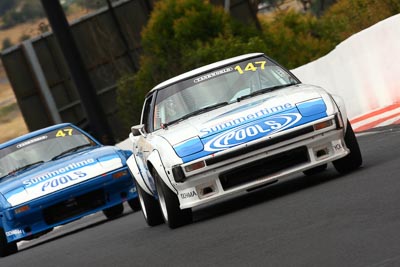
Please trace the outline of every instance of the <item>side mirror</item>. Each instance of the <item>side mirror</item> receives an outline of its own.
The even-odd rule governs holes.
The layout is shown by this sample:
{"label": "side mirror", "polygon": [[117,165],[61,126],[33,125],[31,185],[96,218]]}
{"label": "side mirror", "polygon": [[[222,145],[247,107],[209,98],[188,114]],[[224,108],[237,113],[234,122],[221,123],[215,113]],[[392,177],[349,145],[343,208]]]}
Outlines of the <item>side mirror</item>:
{"label": "side mirror", "polygon": [[134,126],[131,127],[131,131],[134,137],[135,136],[140,136],[142,134],[142,130],[144,125],[142,124]]}

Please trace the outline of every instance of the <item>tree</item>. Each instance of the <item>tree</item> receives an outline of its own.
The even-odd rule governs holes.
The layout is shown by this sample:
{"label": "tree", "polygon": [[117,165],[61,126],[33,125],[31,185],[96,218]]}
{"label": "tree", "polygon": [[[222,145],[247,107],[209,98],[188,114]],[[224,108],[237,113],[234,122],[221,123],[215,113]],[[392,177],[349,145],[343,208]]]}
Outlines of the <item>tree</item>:
{"label": "tree", "polygon": [[12,46],[13,46],[13,44],[11,40],[9,39],[11,38],[6,37],[8,38],[3,39],[2,46],[2,50],[4,50]]}
{"label": "tree", "polygon": [[339,0],[338,2],[330,7],[321,18],[320,23],[322,31],[321,32],[323,38],[327,39],[336,44],[347,38],[353,34],[362,30],[388,17],[396,14],[400,12],[400,1],[396,0]]}
{"label": "tree", "polygon": [[[40,2],[41,1],[25,1],[23,5],[20,12],[19,12],[22,18],[22,21],[28,21],[33,20],[37,18],[41,18],[45,17],[45,14],[42,6]],[[60,0],[56,0],[58,1]]]}
{"label": "tree", "polygon": [[[157,83],[191,69],[212,62],[209,60],[196,61],[197,50],[212,45],[216,39],[240,39],[244,40],[257,34],[257,30],[252,27],[246,26],[234,21],[229,15],[224,12],[223,8],[211,5],[209,1],[189,0],[164,0],[156,3],[150,19],[142,34],[143,55],[141,61],[141,67],[136,81],[149,89]],[[225,50],[232,50],[231,45],[228,42],[224,43]],[[212,57],[221,59],[227,55],[222,54]],[[223,51],[218,48],[218,53]],[[237,53],[241,53],[238,49]]]}
{"label": "tree", "polygon": [[319,17],[331,6],[337,2],[337,0],[313,0],[315,1],[311,1],[311,11],[316,15]]}
{"label": "tree", "polygon": [[13,0],[1,0],[0,3],[0,16],[4,16],[3,15],[14,7],[15,7],[16,2]]}
{"label": "tree", "polygon": [[328,40],[322,39],[320,31],[321,31],[318,19],[313,14],[304,14],[291,10],[277,12],[272,21],[267,20],[261,21],[263,35],[268,45],[271,56],[287,68],[294,68],[323,56],[333,48],[335,44]]}
{"label": "tree", "polygon": [[33,20],[44,17],[44,12],[41,5],[40,1],[37,1],[27,0],[25,1],[21,1],[21,3],[17,6],[21,8],[16,9],[14,8],[10,8],[3,16],[3,26],[4,28],[8,28],[20,23]]}
{"label": "tree", "polygon": [[[297,67],[323,56],[334,48],[340,41],[374,23],[400,11],[400,2],[396,0],[339,0],[334,4],[319,18],[310,12],[300,12],[289,9],[278,11],[273,17],[261,21],[261,32],[255,28],[235,21],[220,7],[212,6],[207,0],[164,0],[157,1],[148,23],[142,33],[142,46],[143,50],[140,61],[140,68],[136,75],[124,77],[117,89],[118,101],[123,118],[127,118],[127,128],[134,124],[139,122],[141,104],[146,93],[153,87],[160,82],[194,68],[223,59],[251,52],[263,52],[290,69]],[[286,0],[275,0],[276,5]]]}
{"label": "tree", "polygon": [[124,127],[128,131],[131,126],[139,124],[140,120],[142,104],[144,100],[144,97],[147,91],[145,88],[139,87],[135,87],[135,76],[131,75],[126,75],[119,79],[117,86],[117,92],[118,114]]}
{"label": "tree", "polygon": [[[121,82],[118,87],[118,101],[125,118],[139,118],[136,108],[131,106],[127,99],[134,97],[143,100],[145,93],[158,83],[189,70],[218,60],[248,52],[261,51],[253,46],[264,43],[258,39],[253,37],[258,33],[255,27],[246,26],[234,21],[222,8],[211,5],[209,1],[189,0],[166,0],[157,2],[148,23],[142,33],[142,42],[143,52],[141,56],[140,69],[133,78],[125,78],[121,81],[131,81],[129,82]],[[133,123],[132,119],[125,127],[130,127]]]}

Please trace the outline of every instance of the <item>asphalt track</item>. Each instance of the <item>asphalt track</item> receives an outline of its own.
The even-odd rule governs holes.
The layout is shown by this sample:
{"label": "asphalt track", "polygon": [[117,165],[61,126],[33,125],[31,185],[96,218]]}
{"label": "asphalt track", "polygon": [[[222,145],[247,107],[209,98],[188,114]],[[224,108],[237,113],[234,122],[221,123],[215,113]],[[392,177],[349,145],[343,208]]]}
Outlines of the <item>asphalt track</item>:
{"label": "asphalt track", "polygon": [[357,171],[340,177],[331,166],[324,173],[309,177],[300,175],[259,190],[195,210],[193,224],[173,230],[164,225],[151,228],[146,226],[141,213],[133,213],[127,208],[124,216],[112,221],[107,221],[101,213],[96,214],[62,227],[39,239],[19,244],[20,252],[0,260],[0,267],[17,266],[21,267],[30,266],[42,267],[51,266],[114,266],[277,266],[400,266],[400,125],[361,134],[358,138],[364,158],[364,166]]}

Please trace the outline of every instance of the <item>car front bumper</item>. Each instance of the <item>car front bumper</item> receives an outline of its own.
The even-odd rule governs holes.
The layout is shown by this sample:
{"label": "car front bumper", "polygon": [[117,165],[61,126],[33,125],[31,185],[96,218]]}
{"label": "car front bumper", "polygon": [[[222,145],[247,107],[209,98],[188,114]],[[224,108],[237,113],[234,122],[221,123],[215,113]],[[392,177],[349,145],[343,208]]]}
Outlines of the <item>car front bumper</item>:
{"label": "car front bumper", "polygon": [[136,188],[132,179],[126,167],[124,167],[91,179],[73,186],[33,200],[29,202],[4,210],[0,213],[0,217],[8,242],[15,242],[21,240],[28,240],[38,236],[49,231],[56,226],[62,225],[88,215],[105,209],[124,202],[137,196]]}
{"label": "car front bumper", "polygon": [[338,159],[346,156],[349,152],[345,145],[343,138],[344,129],[338,125],[338,120],[330,119],[335,122],[330,126],[321,130],[315,130],[312,126],[324,119],[281,134],[272,138],[267,137],[252,144],[247,144],[229,151],[203,159],[206,163],[204,168],[194,171],[192,175],[185,173],[186,177],[184,182],[174,184],[180,203],[180,209],[190,208],[211,202],[217,199],[266,185],[289,176]]}

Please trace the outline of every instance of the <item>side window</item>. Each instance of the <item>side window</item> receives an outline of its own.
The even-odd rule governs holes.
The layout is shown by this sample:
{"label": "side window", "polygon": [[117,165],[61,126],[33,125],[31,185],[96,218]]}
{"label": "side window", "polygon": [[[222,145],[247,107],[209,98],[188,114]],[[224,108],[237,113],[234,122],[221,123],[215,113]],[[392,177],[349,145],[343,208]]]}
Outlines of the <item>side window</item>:
{"label": "side window", "polygon": [[153,118],[151,106],[153,99],[153,95],[150,95],[145,101],[142,117],[142,123],[144,124],[144,128],[147,133],[148,133],[152,132],[153,128],[153,123],[152,118]]}

